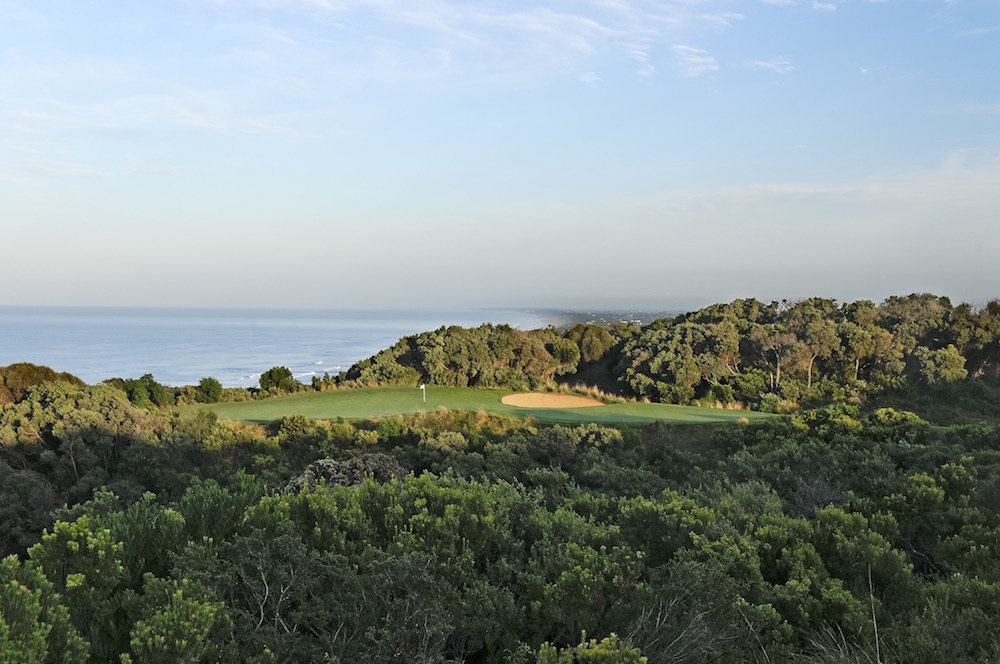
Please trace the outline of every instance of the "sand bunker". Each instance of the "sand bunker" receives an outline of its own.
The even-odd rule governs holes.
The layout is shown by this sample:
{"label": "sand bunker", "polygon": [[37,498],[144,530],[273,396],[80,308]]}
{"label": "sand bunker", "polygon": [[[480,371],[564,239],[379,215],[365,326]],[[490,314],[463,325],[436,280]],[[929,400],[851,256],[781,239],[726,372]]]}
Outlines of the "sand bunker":
{"label": "sand bunker", "polygon": [[556,393],[520,393],[506,396],[501,399],[503,404],[519,407],[530,408],[577,408],[604,405],[601,401],[588,397]]}

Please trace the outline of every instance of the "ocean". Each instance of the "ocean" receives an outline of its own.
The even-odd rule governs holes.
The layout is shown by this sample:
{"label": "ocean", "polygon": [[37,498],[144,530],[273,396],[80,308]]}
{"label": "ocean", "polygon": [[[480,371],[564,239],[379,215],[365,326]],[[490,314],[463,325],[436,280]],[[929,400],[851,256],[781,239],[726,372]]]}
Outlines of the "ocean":
{"label": "ocean", "polygon": [[197,384],[203,377],[215,377],[226,387],[257,386],[260,374],[274,366],[287,366],[298,379],[308,384],[314,375],[335,374],[395,343],[399,338],[448,325],[475,326],[482,323],[507,324],[524,330],[563,324],[570,315],[552,311],[501,309],[442,311],[293,310],[133,308],[35,307],[0,306],[0,366],[24,361],[71,373],[91,385],[113,377],[134,378],[151,373],[158,382],[173,386]]}

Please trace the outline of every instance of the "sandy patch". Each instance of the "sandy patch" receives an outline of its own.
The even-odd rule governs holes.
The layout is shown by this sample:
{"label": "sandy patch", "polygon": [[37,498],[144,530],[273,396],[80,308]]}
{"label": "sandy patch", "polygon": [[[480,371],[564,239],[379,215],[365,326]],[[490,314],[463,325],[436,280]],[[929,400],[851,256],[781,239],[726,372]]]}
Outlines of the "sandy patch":
{"label": "sandy patch", "polygon": [[520,393],[506,396],[501,399],[502,404],[528,408],[577,408],[604,405],[601,401],[588,397],[556,393]]}

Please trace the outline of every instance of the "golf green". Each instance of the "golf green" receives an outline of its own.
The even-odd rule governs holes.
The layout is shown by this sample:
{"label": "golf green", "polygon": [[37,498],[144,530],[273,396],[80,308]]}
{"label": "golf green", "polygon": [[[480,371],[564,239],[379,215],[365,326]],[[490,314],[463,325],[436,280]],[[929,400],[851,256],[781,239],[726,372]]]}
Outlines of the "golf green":
{"label": "golf green", "polygon": [[[290,415],[302,415],[314,419],[344,419],[353,420],[430,411],[446,408],[450,410],[481,410],[522,417],[531,417],[540,422],[552,423],[647,424],[659,421],[678,424],[735,422],[743,418],[752,419],[770,416],[759,412],[716,409],[651,403],[620,403],[580,408],[526,408],[503,404],[500,399],[514,392],[507,390],[427,386],[425,402],[422,390],[412,387],[392,387],[362,388],[304,393],[256,401],[212,404],[208,406],[221,418],[251,422],[268,422]],[[181,409],[182,416],[206,406],[189,406]]]}

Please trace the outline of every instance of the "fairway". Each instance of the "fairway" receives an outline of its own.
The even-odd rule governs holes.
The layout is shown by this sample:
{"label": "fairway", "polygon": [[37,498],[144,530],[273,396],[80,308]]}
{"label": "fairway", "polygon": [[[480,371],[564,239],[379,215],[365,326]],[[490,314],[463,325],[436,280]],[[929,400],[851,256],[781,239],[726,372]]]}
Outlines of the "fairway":
{"label": "fairway", "polygon": [[[486,411],[521,417],[531,417],[540,422],[571,424],[589,423],[610,424],[647,424],[659,421],[682,424],[735,422],[741,418],[754,419],[770,416],[764,413],[647,403],[624,403],[578,408],[524,408],[501,403],[503,397],[513,393],[508,390],[459,388],[428,386],[425,403],[419,389],[411,387],[385,387],[313,392],[250,402],[222,403],[208,405],[220,418],[250,422],[265,423],[290,415],[303,415],[312,419],[328,419],[341,418],[353,420],[430,411],[446,408],[450,410]],[[204,406],[191,406],[180,409],[183,416],[187,415]]]}

